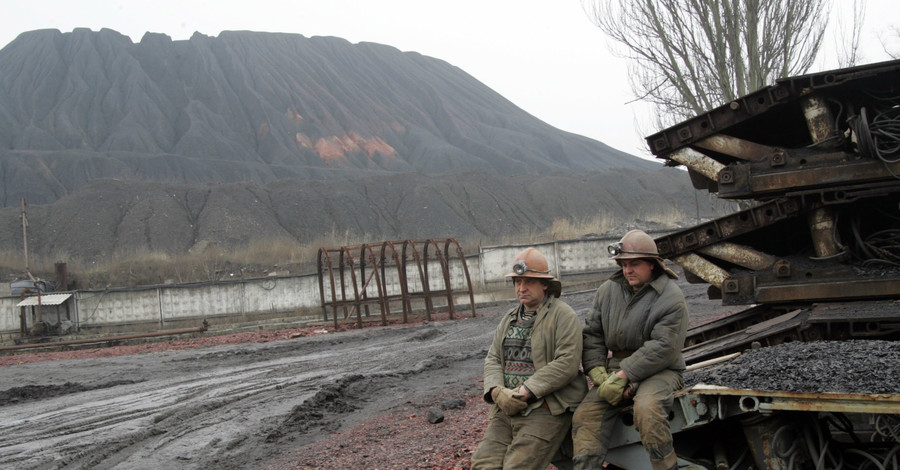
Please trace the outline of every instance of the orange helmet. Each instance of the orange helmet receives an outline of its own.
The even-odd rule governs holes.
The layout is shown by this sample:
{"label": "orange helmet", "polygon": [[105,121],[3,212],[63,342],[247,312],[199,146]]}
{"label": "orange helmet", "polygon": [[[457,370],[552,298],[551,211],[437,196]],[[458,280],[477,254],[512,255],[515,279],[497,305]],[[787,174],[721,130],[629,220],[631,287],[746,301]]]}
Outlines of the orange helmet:
{"label": "orange helmet", "polygon": [[665,265],[664,261],[659,255],[658,249],[654,240],[647,233],[640,230],[631,230],[622,237],[619,242],[612,243],[608,247],[608,251],[611,257],[616,260],[648,258],[656,261],[656,263],[666,275],[673,279],[678,279],[677,274]]}
{"label": "orange helmet", "polygon": [[546,257],[534,247],[529,247],[518,254],[515,259],[512,270],[506,277],[526,277],[552,279],[554,278],[550,271]]}
{"label": "orange helmet", "polygon": [[660,259],[658,249],[654,240],[646,233],[640,230],[631,230],[624,235],[619,242],[612,243],[608,247],[608,251],[611,257],[616,260],[623,259],[650,258]]}

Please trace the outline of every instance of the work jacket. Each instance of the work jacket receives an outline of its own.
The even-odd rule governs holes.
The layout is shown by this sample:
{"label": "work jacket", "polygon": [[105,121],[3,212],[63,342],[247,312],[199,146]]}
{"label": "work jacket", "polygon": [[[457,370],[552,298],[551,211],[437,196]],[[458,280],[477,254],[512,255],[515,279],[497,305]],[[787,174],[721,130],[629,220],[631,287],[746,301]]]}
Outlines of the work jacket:
{"label": "work jacket", "polygon": [[[598,366],[624,370],[630,382],[639,382],[665,369],[684,371],[685,363],[682,353],[689,319],[684,294],[675,282],[664,272],[635,292],[619,270],[598,288],[594,297],[592,311],[586,320],[584,330],[584,347],[582,359],[584,370],[588,371]],[[611,364],[606,360],[611,351],[613,359]]]}
{"label": "work jacket", "polygon": [[[582,352],[583,341],[580,322],[574,310],[567,304],[555,297],[550,296],[537,310],[531,337],[532,360],[535,367],[535,373],[523,383],[539,400],[530,404],[522,415],[527,415],[530,411],[545,402],[552,415],[559,415],[567,410],[574,411],[587,392],[586,380],[579,368]],[[484,362],[484,399],[489,403],[493,403],[490,392],[493,387],[504,387],[504,371],[503,342],[510,324],[516,318],[520,305],[505,314],[497,328],[489,351]]]}

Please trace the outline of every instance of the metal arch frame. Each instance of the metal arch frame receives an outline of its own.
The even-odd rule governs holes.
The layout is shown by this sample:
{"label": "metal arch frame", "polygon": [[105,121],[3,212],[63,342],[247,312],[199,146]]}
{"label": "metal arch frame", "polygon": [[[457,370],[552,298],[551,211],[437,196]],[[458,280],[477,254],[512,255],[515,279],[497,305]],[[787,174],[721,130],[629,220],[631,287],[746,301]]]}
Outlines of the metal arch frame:
{"label": "metal arch frame", "polygon": [[475,317],[474,296],[471,287],[471,281],[464,254],[460,245],[457,240],[450,238],[444,241],[443,253],[440,256],[440,249],[435,241],[431,240],[439,254],[439,259],[442,265],[447,297],[450,319],[454,318],[455,308],[454,308],[452,284],[449,273],[449,261],[450,259],[449,248],[452,243],[456,246],[456,250],[462,265],[465,276],[472,309],[472,316]]}
{"label": "metal arch frame", "polygon": [[391,250],[391,254],[398,271],[398,276],[401,292],[400,296],[402,309],[402,320],[405,324],[408,320],[408,316],[411,311],[411,306],[409,296],[409,289],[407,284],[406,271],[406,261],[405,254],[401,261],[394,241],[384,241],[381,246],[381,286],[384,302],[384,306],[389,313],[390,309],[389,303],[392,296],[387,295],[386,275],[385,270],[386,265],[384,261],[386,258],[385,253],[388,248]]}
{"label": "metal arch frame", "polygon": [[[406,240],[403,250],[404,258],[406,260],[406,247],[408,246],[412,248],[414,258],[415,258],[420,278],[422,282],[422,286],[426,308],[426,319],[431,322],[431,313],[433,310],[433,305],[428,278],[427,259],[427,255],[424,261],[417,248],[417,240]],[[420,240],[418,243],[425,243],[426,241]]]}
{"label": "metal arch frame", "polygon": [[[379,263],[372,248],[373,244],[363,244],[360,248],[360,261],[359,266],[361,278],[366,280],[362,287],[362,304],[366,309],[366,317],[370,316],[368,308],[368,292],[367,288],[373,277],[379,294],[377,300],[381,311],[382,325],[387,325],[387,317],[385,293],[385,286],[383,280],[383,276],[379,276],[379,266],[383,271],[383,264],[384,258],[380,257],[381,263]],[[368,253],[368,257],[373,267],[371,276],[367,279],[365,274],[366,270],[366,253]],[[362,326],[361,318],[358,319],[358,326]]]}
{"label": "metal arch frame", "polygon": [[[328,322],[327,306],[330,304],[325,302],[324,278],[322,262],[323,258],[326,262],[331,286],[331,305],[333,309],[333,321],[336,329],[338,326],[338,307],[342,307],[344,311],[344,319],[348,318],[351,312],[347,310],[348,303],[352,303],[357,313],[357,321],[360,326],[362,322],[360,309],[361,301],[356,280],[356,271],[354,265],[352,253],[348,247],[341,247],[336,249],[320,248],[317,261],[321,300],[324,320]],[[338,300],[334,273],[335,268],[330,255],[333,252],[339,253],[339,273],[341,292],[341,300]],[[354,291],[354,301],[347,301],[347,287],[345,277],[345,255],[349,262],[351,279]]]}
{"label": "metal arch frame", "polygon": [[423,248],[424,270],[425,277],[422,283],[430,285],[429,272],[429,247],[434,246],[435,255],[440,265],[443,280],[445,289],[443,291],[431,292],[434,295],[442,293],[446,293],[447,297],[449,313],[449,318],[454,318],[455,311],[449,277],[449,268],[446,257],[438,244],[434,239],[427,239]]}
{"label": "metal arch frame", "polygon": [[[466,281],[467,291],[469,296],[473,319],[476,316],[474,294],[472,290],[471,279],[466,260],[464,252],[461,246],[457,240],[453,238],[445,240],[445,256],[449,257],[448,253],[449,251],[449,246],[451,243],[456,246],[456,250],[463,269]],[[448,289],[451,287],[448,283]]]}
{"label": "metal arch frame", "polygon": [[[390,301],[396,299],[397,295],[387,295],[387,250],[391,251],[390,255],[397,269],[401,291],[402,321],[407,323],[411,309],[411,298],[422,297],[426,305],[425,317],[429,322],[434,308],[433,296],[446,295],[450,319],[455,318],[454,294],[468,293],[473,317],[476,315],[471,279],[463,250],[457,240],[450,238],[442,240],[431,239],[419,240],[389,241],[380,242],[380,251],[376,254],[377,243],[360,245],[358,266],[354,259],[351,247],[330,248],[320,248],[317,261],[318,278],[323,318],[328,321],[328,306],[332,309],[334,326],[338,326],[339,321],[338,308],[343,308],[345,321],[355,309],[357,325],[362,326],[362,308],[366,309],[365,316],[370,317],[369,304],[376,301],[381,309],[382,324],[387,324],[387,318],[390,313]],[[462,264],[467,290],[453,291],[450,275],[450,244],[456,245],[456,253]],[[408,250],[412,250],[422,285],[422,293],[410,293],[407,272]],[[436,258],[440,266],[445,289],[431,290],[429,266],[431,258]],[[374,277],[378,292],[378,299],[369,299],[367,288]],[[354,298],[348,299],[346,269],[350,270]],[[327,269],[330,284],[331,302],[326,301],[325,273]],[[365,283],[360,289],[356,274],[357,268]],[[334,262],[334,253],[339,253],[337,267]],[[371,275],[366,275],[369,264],[373,267]],[[340,281],[340,295],[336,287]],[[353,309],[348,312],[348,305],[353,305]],[[335,274],[336,269],[338,273],[337,280]],[[402,249],[397,249],[399,243]]]}

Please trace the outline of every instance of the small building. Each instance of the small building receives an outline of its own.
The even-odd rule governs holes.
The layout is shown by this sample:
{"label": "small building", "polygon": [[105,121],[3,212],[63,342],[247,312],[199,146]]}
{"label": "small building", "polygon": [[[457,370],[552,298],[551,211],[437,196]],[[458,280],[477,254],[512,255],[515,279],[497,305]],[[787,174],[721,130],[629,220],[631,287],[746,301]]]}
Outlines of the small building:
{"label": "small building", "polygon": [[55,334],[59,335],[66,334],[73,324],[72,319],[69,299],[73,298],[71,293],[53,293],[29,296],[20,301],[16,306],[20,308],[20,327],[22,335],[42,336],[50,334]]}

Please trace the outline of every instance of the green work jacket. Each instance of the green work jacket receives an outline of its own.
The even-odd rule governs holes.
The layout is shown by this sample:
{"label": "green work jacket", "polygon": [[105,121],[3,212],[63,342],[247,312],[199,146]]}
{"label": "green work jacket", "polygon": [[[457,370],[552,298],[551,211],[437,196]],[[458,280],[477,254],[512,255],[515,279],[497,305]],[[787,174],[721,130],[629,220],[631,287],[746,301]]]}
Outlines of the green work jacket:
{"label": "green work jacket", "polygon": [[[689,319],[684,295],[680,288],[668,275],[662,273],[635,293],[619,270],[598,288],[594,297],[592,310],[584,323],[584,346],[582,360],[585,372],[599,366],[624,370],[631,382],[639,382],[663,370],[668,369],[681,372],[686,368],[682,353]],[[607,359],[611,352],[615,359],[611,365]]]}
{"label": "green work jacket", "polygon": [[[579,368],[582,352],[582,338],[580,321],[572,308],[558,298],[551,296],[537,309],[531,338],[532,358],[536,371],[524,384],[539,400],[531,404],[522,415],[526,415],[545,401],[552,415],[558,415],[568,410],[573,412],[587,392],[586,378]],[[484,361],[484,399],[489,403],[493,403],[490,392],[494,386],[504,387],[504,372],[503,341],[511,322],[515,319],[520,306],[516,306],[503,316],[495,332],[490,349]]]}

